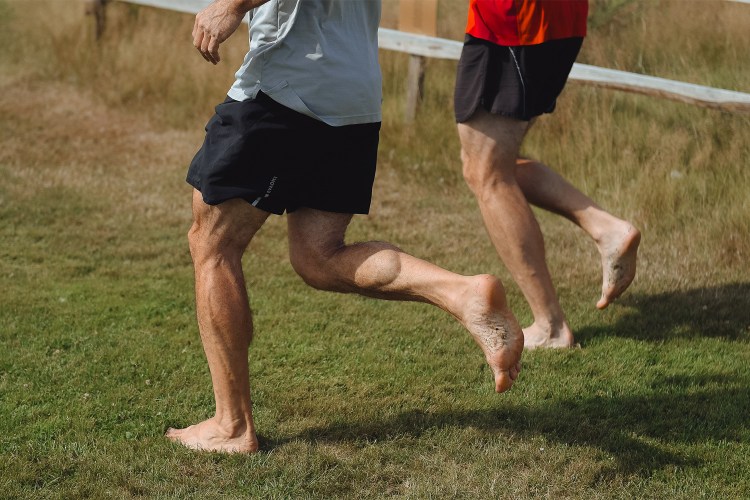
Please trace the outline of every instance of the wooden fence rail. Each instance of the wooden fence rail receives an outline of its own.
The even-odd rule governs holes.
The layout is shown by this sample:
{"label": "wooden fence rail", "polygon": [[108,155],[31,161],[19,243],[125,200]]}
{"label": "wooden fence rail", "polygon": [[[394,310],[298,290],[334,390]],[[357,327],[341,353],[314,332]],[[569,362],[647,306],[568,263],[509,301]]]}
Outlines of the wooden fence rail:
{"label": "wooden fence rail", "polygon": [[[571,72],[570,79],[579,82],[606,88],[637,93],[735,112],[750,112],[750,94],[746,93],[714,88],[639,74],[575,63]],[[399,51],[422,57],[452,59],[456,60],[460,57],[462,42],[407,33],[381,28],[379,35],[379,46],[384,49]]]}
{"label": "wooden fence rail", "polygon": [[[608,69],[576,63],[571,71],[570,79],[585,84],[611,89],[642,94],[732,112],[750,112],[750,94],[746,93],[709,87],[623,71]],[[404,32],[383,28],[379,29],[379,48],[411,54],[409,90],[407,94],[412,96],[409,100],[406,111],[407,119],[413,118],[419,101],[419,87],[424,74],[424,58],[436,58],[456,60],[460,57],[462,42]],[[120,0],[129,3],[138,4],[181,12],[195,14],[211,2],[211,0]],[[90,0],[102,10],[109,0]],[[104,15],[96,15],[97,23],[103,22]],[[100,33],[104,26],[97,25],[97,32]],[[749,4],[750,0],[733,0]]]}

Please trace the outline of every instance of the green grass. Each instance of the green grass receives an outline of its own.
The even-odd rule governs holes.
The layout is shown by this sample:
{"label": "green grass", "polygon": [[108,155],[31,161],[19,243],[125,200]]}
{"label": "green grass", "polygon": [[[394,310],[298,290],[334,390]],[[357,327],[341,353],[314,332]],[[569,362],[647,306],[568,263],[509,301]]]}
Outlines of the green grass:
{"label": "green grass", "polygon": [[[61,2],[0,2],[0,91],[0,425],[0,498],[256,497],[571,498],[748,498],[750,492],[750,275],[745,264],[750,256],[750,118],[570,84],[556,113],[537,123],[524,149],[549,163],[611,210],[634,221],[644,232],[639,275],[625,298],[604,312],[594,310],[600,279],[595,249],[580,231],[555,217],[540,213],[552,273],[580,349],[525,354],[522,377],[510,393],[497,396],[479,350],[453,319],[425,305],[393,303],[312,291],[295,275],[288,264],[284,218],[273,218],[258,234],[245,261],[257,335],[250,351],[252,386],[261,452],[250,457],[192,453],[163,439],[165,427],[191,424],[213,413],[209,375],[195,325],[191,265],[187,247],[190,190],[183,180],[186,166],[202,138],[202,126],[230,80],[234,61],[212,68],[191,51],[189,17],[113,4],[108,34],[97,48],[91,39],[90,20]],[[453,62],[430,61],[425,104],[413,128],[400,122],[405,57],[384,52],[385,116],[372,216],[355,219],[350,239],[390,239],[410,252],[462,273],[494,272],[505,280],[511,306],[525,324],[529,311],[488,242],[473,200],[462,180],[450,108]],[[600,2],[581,61],[636,71],[639,50],[655,74],[749,91],[750,76],[742,54],[750,8],[711,3],[712,15],[726,23],[722,37],[708,37],[697,25],[706,2],[643,1]],[[686,49],[679,33],[654,33],[650,24],[659,7],[670,21],[696,30]],[[233,39],[224,57],[241,59],[242,40]],[[166,94],[159,91],[180,69],[187,75]],[[461,29],[442,18],[443,37]],[[659,41],[661,51],[644,50]]]}

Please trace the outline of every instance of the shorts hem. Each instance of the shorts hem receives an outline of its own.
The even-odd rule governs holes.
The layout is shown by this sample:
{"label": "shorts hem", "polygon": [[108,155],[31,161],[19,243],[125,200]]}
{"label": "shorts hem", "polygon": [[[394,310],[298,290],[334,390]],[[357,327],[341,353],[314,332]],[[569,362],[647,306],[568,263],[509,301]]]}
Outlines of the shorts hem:
{"label": "shorts hem", "polygon": [[277,215],[282,215],[285,213],[292,213],[302,208],[307,208],[320,211],[334,213],[358,215],[368,215],[370,211],[370,204],[365,208],[361,206],[354,208],[342,208],[338,207],[302,204],[295,206],[288,206],[284,208],[269,207],[264,204],[262,198],[259,201],[256,195],[245,196],[238,194],[225,197],[211,198],[207,198],[201,190],[199,182],[192,178],[187,178],[186,182],[196,190],[201,193],[202,201],[208,205],[215,206],[230,200],[237,199],[244,200],[249,204],[260,210]]}
{"label": "shorts hem", "polygon": [[496,115],[511,119],[527,122],[545,114],[553,113],[552,111],[548,111],[527,115],[511,111],[487,109],[479,104],[467,117],[456,117],[456,123],[466,123],[472,120],[478,109],[481,109],[492,115]]}

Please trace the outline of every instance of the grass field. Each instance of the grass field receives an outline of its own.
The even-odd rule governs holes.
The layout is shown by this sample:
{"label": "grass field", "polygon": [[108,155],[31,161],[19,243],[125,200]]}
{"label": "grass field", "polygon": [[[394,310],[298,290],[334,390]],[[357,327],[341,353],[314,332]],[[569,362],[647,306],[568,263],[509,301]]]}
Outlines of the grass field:
{"label": "grass field", "polygon": [[[525,353],[523,375],[510,393],[495,395],[486,365],[474,343],[451,318],[425,305],[390,303],[313,291],[305,286],[288,265],[284,218],[272,218],[255,239],[245,263],[257,333],[250,354],[253,395],[262,452],[252,456],[199,455],[165,441],[165,427],[188,425],[213,414],[211,385],[194,318],[191,263],[187,248],[190,190],[183,180],[186,166],[202,140],[202,127],[225,92],[245,49],[246,36],[240,33],[228,42],[218,68],[205,63],[190,45],[191,16],[113,3],[105,38],[97,45],[81,4],[67,1],[0,0],[0,365],[0,498],[328,498],[332,497],[485,498],[749,498],[750,489],[750,117],[570,84],[555,113],[539,121],[524,151],[547,162],[610,210],[633,221],[643,232],[639,274],[625,298],[602,313],[594,309],[600,279],[596,249],[571,223],[540,212],[551,271],[580,349]],[[354,220],[350,240],[383,239],[462,274],[493,272],[506,282],[511,306],[524,324],[530,321],[529,310],[487,240],[477,208],[461,177],[451,106],[453,62],[430,61],[427,74],[427,96],[416,124],[408,128],[400,121],[406,57],[383,52],[385,96],[382,142],[372,215]],[[580,62],[750,92],[750,6],[719,1],[593,0],[590,32]],[[460,37],[464,13],[454,0],[441,2],[441,36]],[[386,1],[384,23],[393,23],[393,1]]]}

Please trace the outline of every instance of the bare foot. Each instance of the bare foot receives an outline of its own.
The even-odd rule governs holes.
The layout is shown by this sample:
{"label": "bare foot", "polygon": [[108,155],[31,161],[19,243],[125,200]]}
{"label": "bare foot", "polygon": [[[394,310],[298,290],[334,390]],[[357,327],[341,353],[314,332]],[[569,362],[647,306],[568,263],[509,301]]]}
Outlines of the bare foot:
{"label": "bare foot", "polygon": [[530,350],[540,348],[571,348],[574,344],[574,336],[567,323],[563,323],[562,327],[558,329],[544,328],[535,323],[523,329],[524,341],[524,348]]}
{"label": "bare foot", "polygon": [[469,332],[485,354],[486,360],[493,372],[495,380],[495,390],[499,393],[510,389],[521,370],[520,360],[524,343],[523,333],[515,318],[507,306],[504,289],[500,281],[492,275],[480,275],[472,278],[472,283],[464,298],[464,310],[459,319]]}
{"label": "bare foot", "polygon": [[608,236],[598,245],[602,260],[603,275],[602,294],[596,305],[597,309],[604,309],[624,292],[634,279],[636,272],[637,251],[641,238],[640,231],[628,223],[626,230]]}
{"label": "bare foot", "polygon": [[213,418],[183,429],[175,429],[171,428],[167,430],[165,436],[172,441],[183,445],[194,450],[230,453],[249,453],[256,452],[259,446],[257,438],[252,428],[247,428],[240,432],[232,432],[222,426]]}

